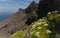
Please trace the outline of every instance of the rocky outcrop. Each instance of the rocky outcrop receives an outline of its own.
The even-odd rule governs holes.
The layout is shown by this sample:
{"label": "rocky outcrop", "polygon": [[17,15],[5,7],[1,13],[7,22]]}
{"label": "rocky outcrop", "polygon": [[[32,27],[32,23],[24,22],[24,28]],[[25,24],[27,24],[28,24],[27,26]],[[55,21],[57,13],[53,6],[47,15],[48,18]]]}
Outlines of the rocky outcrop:
{"label": "rocky outcrop", "polygon": [[[38,16],[38,19],[43,17],[47,17],[48,12],[51,12],[57,10],[59,14],[60,12],[60,0],[40,0],[38,7],[38,13],[37,11]],[[55,24],[55,29],[60,32],[60,23],[55,23],[57,21],[54,19],[52,20]]]}
{"label": "rocky outcrop", "polygon": [[39,17],[38,18],[44,17],[48,15],[46,14],[49,12],[55,11],[56,10],[60,12],[60,0],[40,0],[38,7],[38,13],[37,13]]}
{"label": "rocky outcrop", "polygon": [[[0,36],[4,37],[3,36],[8,38],[10,37],[6,37],[12,34],[17,31],[21,30],[28,27],[28,26],[38,18],[38,19],[42,17],[46,17],[45,16],[47,17],[47,13],[51,11],[55,11],[56,10],[60,11],[60,1],[58,0],[40,0],[39,5],[33,1],[25,10],[20,8],[19,11],[15,12],[17,13],[11,16],[11,17],[4,21],[5,22],[0,23]],[[59,25],[56,26],[56,28],[59,27],[60,23]],[[2,37],[0,37],[0,38],[1,38]],[[60,29],[60,28],[59,28],[59,29]]]}
{"label": "rocky outcrop", "polygon": [[7,37],[8,36],[20,30],[27,28],[33,21],[34,20],[37,18],[36,10],[37,11],[38,4],[33,1],[25,10],[20,8],[19,7],[19,11],[18,11],[13,15],[9,18],[4,21],[5,22],[0,23],[0,34],[1,36],[5,36],[6,34],[6,37],[8,38],[10,37]]}
{"label": "rocky outcrop", "polygon": [[25,21],[26,23],[27,19],[27,15],[24,10],[19,10],[19,11],[8,19],[6,20],[1,24],[0,25],[1,26],[0,29],[0,34],[5,33],[2,35],[9,34],[10,35],[16,32],[17,31],[22,29],[26,27]]}
{"label": "rocky outcrop", "polygon": [[33,1],[25,10],[27,15],[29,16],[27,16],[28,18],[26,24],[29,25],[34,21],[37,19],[37,9],[38,11],[37,7],[38,9],[38,4]]}

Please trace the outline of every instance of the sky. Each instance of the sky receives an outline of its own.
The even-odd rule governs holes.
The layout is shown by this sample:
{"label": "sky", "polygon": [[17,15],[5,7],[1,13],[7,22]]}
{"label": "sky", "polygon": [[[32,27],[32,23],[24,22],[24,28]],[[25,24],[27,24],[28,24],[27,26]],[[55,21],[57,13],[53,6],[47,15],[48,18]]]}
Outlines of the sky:
{"label": "sky", "polygon": [[[4,0],[0,0],[0,22],[4,21],[6,19],[18,11],[20,7],[21,8],[24,9],[28,7],[29,5],[33,0]],[[37,4],[39,1],[40,0],[38,0],[34,0]]]}
{"label": "sky", "polygon": [[[14,12],[18,11],[19,8],[21,8],[25,9],[33,0],[0,0],[0,14],[3,13],[16,13]],[[38,3],[39,0],[36,0],[34,1]]]}

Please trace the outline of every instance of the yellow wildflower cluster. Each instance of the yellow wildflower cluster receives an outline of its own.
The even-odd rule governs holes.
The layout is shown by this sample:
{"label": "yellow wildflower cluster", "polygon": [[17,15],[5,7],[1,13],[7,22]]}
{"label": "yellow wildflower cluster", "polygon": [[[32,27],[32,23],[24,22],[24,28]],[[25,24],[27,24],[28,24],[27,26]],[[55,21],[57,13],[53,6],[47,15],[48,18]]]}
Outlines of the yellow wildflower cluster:
{"label": "yellow wildflower cluster", "polygon": [[24,38],[25,34],[23,31],[19,31],[17,32],[10,36],[12,37],[9,38]]}
{"label": "yellow wildflower cluster", "polygon": [[49,34],[52,33],[47,27],[49,26],[49,24],[47,20],[43,18],[44,19],[39,19],[39,20],[31,24],[30,31],[29,30],[30,34],[30,38],[49,38]]}

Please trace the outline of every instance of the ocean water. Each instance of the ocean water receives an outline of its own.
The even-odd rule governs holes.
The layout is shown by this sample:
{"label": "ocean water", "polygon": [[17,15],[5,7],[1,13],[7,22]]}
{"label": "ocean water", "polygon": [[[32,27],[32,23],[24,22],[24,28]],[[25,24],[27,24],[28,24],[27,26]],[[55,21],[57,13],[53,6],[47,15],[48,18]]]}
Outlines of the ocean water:
{"label": "ocean water", "polygon": [[10,13],[3,13],[5,14],[0,14],[0,22],[1,22],[9,18],[12,14]]}

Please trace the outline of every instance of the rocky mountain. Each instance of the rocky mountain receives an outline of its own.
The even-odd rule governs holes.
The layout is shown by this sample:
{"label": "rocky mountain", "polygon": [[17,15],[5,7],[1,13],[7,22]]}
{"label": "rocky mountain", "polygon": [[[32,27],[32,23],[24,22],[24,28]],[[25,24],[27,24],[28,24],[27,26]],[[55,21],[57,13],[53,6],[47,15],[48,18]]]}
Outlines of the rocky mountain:
{"label": "rocky mountain", "polygon": [[50,12],[55,11],[56,10],[60,12],[60,0],[40,0],[38,7],[38,17],[39,15],[38,19],[39,17],[43,17],[47,16],[47,13]]}
{"label": "rocky mountain", "polygon": [[19,8],[19,11],[18,11],[13,15],[1,23],[0,24],[0,38],[9,38],[10,35],[20,30],[27,28],[31,23],[32,22],[34,21],[32,20],[37,20],[34,18],[37,18],[37,14],[36,13],[38,6],[38,4],[33,1],[26,9],[23,9]]}
{"label": "rocky mountain", "polygon": [[25,22],[29,25],[35,20],[37,19],[37,13],[36,13],[38,9],[36,8],[38,8],[38,4],[33,1],[25,10],[25,11],[28,16],[27,22]]}
{"label": "rocky mountain", "polygon": [[[60,15],[60,0],[42,0],[39,2],[38,9],[38,13],[37,11],[38,17],[38,18],[45,17],[47,17],[48,12],[51,12],[56,10],[56,12],[57,10]],[[52,20],[55,24],[55,28],[59,33],[60,31],[60,23],[55,23],[56,22],[55,19]]]}

